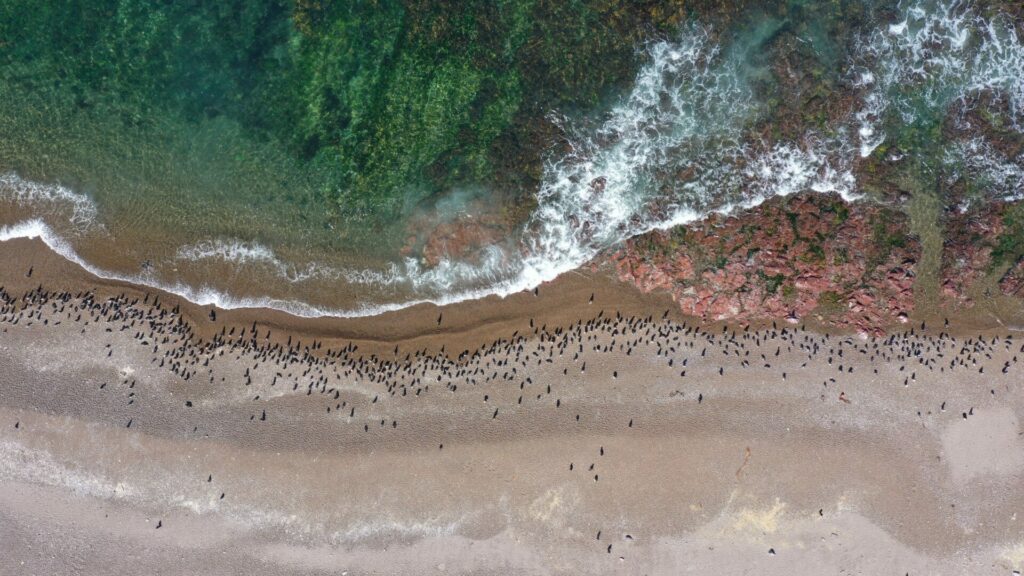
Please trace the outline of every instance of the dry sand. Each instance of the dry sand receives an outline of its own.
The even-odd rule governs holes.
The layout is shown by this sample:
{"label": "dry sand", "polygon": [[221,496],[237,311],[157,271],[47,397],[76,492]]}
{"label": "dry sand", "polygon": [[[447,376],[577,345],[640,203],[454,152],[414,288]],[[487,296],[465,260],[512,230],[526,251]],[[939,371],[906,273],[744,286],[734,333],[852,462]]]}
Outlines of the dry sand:
{"label": "dry sand", "polygon": [[[0,315],[0,574],[1009,574],[1024,567],[1024,365],[1023,339],[1004,330],[933,326],[877,342],[790,325],[744,328],[703,326],[663,312],[671,303],[642,295],[599,274],[572,274],[533,293],[436,309],[428,306],[375,318],[302,320],[262,310],[219,311],[214,322],[203,309],[161,294],[162,319],[144,290],[94,278],[30,240],[0,243],[0,284],[15,297],[35,288],[96,292],[94,309],[75,296],[19,303]],[[280,356],[237,343],[237,335],[257,322],[257,346],[292,343],[296,354]],[[473,358],[470,353],[500,340],[495,349]],[[206,346],[224,328],[220,347]],[[180,318],[193,332],[173,331]]]}

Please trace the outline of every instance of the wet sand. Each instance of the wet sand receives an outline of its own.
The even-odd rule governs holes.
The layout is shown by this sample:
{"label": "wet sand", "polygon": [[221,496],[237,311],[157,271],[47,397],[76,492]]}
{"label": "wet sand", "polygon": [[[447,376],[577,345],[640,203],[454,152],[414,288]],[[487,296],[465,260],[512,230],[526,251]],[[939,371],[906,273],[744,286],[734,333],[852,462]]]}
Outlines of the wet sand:
{"label": "wet sand", "polygon": [[800,325],[737,327],[700,324],[672,313],[670,300],[640,294],[596,271],[570,274],[531,293],[446,307],[426,306],[374,318],[305,320],[263,310],[216,311],[183,303],[168,295],[94,278],[33,240],[0,242],[0,284],[13,299],[0,312],[0,571],[16,574],[1007,574],[1024,566],[1024,409],[1021,334],[968,321],[914,320],[890,339],[866,340]]}

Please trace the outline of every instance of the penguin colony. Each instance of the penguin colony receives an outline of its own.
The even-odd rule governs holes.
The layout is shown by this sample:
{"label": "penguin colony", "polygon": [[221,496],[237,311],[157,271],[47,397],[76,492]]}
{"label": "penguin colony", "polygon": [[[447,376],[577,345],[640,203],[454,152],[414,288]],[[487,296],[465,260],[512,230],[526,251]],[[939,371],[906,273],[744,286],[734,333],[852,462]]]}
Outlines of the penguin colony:
{"label": "penguin colony", "polygon": [[[759,329],[727,327],[712,329],[671,320],[667,312],[659,319],[600,312],[595,317],[554,328],[529,321],[530,329],[462,351],[393,348],[389,354],[363,354],[354,342],[328,348],[321,340],[302,341],[259,325],[222,327],[212,338],[201,338],[177,306],[168,306],[150,294],[140,299],[122,295],[100,301],[93,292],[49,292],[40,287],[17,297],[0,288],[0,336],[14,327],[73,325],[82,332],[129,333],[139,348],[146,351],[152,365],[193,386],[234,387],[245,394],[251,407],[245,426],[264,426],[275,422],[277,408],[284,400],[300,400],[302,409],[319,413],[358,434],[397,434],[422,423],[419,417],[408,423],[401,415],[417,413],[405,407],[422,399],[459,395],[477,396],[478,414],[460,412],[438,416],[500,425],[503,420],[518,421],[542,410],[566,427],[580,426],[597,417],[581,408],[589,376],[588,365],[599,366],[608,354],[643,357],[638,362],[657,361],[670,370],[678,385],[668,396],[700,407],[714,401],[714,384],[706,379],[709,372],[723,378],[733,370],[756,372],[760,382],[767,373],[782,381],[793,375],[774,365],[782,354],[829,368],[820,382],[821,401],[850,404],[865,365],[876,376],[880,365],[896,366],[901,378],[890,385],[908,388],[929,373],[961,373],[986,382],[992,372],[1008,375],[1024,350],[1011,336],[959,337],[944,331],[932,332],[924,325],[882,338],[866,339],[817,333],[798,326]],[[121,420],[110,424],[143,431],[147,425],[132,410],[141,400],[136,380],[125,374],[119,382],[102,382],[98,389],[121,396]],[[602,463],[616,455],[598,444],[587,453],[565,463],[565,472],[590,485],[602,482]],[[593,531],[596,548],[609,555],[635,539],[630,533],[613,543],[600,527]],[[615,422],[599,422],[601,426],[637,433],[644,427],[642,412]],[[951,412],[964,419],[974,417],[974,406],[957,406],[942,404],[921,409],[929,414]],[[629,385],[629,365],[608,367],[602,375]],[[186,398],[181,404],[182,413],[201,409],[200,398]],[[696,365],[704,366],[703,379],[687,378]],[[435,444],[439,452],[454,441],[441,437]],[[105,347],[108,359],[116,349],[109,343]],[[993,363],[996,352],[1009,360]],[[213,483],[211,473],[201,480]],[[20,421],[9,424],[20,431]],[[534,378],[541,373],[557,377]]]}

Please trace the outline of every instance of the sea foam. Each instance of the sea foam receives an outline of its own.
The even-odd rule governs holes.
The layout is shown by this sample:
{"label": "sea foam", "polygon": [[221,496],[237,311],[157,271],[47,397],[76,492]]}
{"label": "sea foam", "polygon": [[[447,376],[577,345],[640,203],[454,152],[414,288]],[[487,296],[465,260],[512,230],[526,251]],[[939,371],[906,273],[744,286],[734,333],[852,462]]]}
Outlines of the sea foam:
{"label": "sea foam", "polygon": [[962,178],[967,179],[977,188],[984,188],[984,198],[1007,201],[1015,201],[1024,200],[1024,169],[1022,157],[1010,158],[995,148],[983,138],[978,137],[967,140],[955,142],[946,149],[943,160],[950,172],[948,179],[953,182]]}
{"label": "sea foam", "polygon": [[740,69],[742,58],[723,54],[706,29],[689,26],[676,40],[652,42],[646,48],[647,62],[640,68],[631,91],[591,130],[564,124],[569,152],[547,159],[535,211],[519,233],[504,244],[486,247],[473,262],[444,257],[432,267],[410,257],[377,270],[349,270],[320,265],[297,266],[284,262],[272,249],[255,242],[232,239],[207,240],[179,248],[175,259],[193,262],[215,259],[237,266],[262,266],[293,282],[328,279],[369,286],[404,287],[417,296],[408,301],[375,303],[349,309],[334,309],[269,298],[236,298],[212,287],[158,282],[153,275],[125,275],[99,269],[83,261],[69,244],[40,219],[5,228],[7,236],[39,237],[56,251],[101,277],[145,284],[172,292],[199,304],[226,308],[271,307],[301,316],[367,316],[428,302],[441,305],[493,295],[503,297],[531,288],[581,266],[602,251],[633,235],[695,221],[713,212],[726,213],[752,207],[771,197],[807,190],[832,191],[851,196],[854,187],[848,168],[836,159],[837,141],[809,135],[800,142],[755,149],[743,142],[744,126],[759,114],[759,106]]}
{"label": "sea foam", "polygon": [[27,180],[12,172],[0,174],[0,202],[11,202],[20,206],[37,210],[44,209],[48,211],[67,211],[66,220],[77,228],[87,228],[97,224],[97,206],[86,196],[59,184],[47,184]]}
{"label": "sea foam", "polygon": [[[444,258],[430,266],[416,258],[405,258],[376,269],[353,270],[317,263],[293,264],[260,243],[227,238],[202,241],[178,249],[176,260],[198,262],[214,259],[239,267],[260,266],[291,282],[334,281],[364,286],[369,298],[399,291],[413,296],[406,301],[374,302],[346,309],[318,307],[300,301],[234,297],[214,287],[157,282],[154,275],[127,276],[93,268],[76,255],[72,246],[38,218],[0,230],[0,241],[12,237],[38,237],[59,253],[100,276],[158,287],[200,304],[224,307],[270,307],[301,316],[367,316],[425,303],[442,305],[494,295],[502,297],[532,288],[580,266],[629,237],[698,220],[709,215],[751,208],[771,198],[808,191],[837,193],[849,201],[859,196],[853,167],[858,158],[868,156],[886,139],[882,120],[890,113],[906,123],[914,122],[923,102],[933,112],[955,104],[966,110],[983,91],[1006,105],[1012,125],[1019,129],[1024,115],[1024,52],[1013,24],[1000,16],[986,21],[963,2],[916,0],[898,5],[899,18],[863,36],[853,55],[850,83],[860,98],[852,116],[826,133],[809,132],[797,141],[766,144],[751,140],[746,129],[764,112],[746,79],[743,54],[725,54],[706,27],[686,26],[676,39],[650,42],[631,90],[591,125],[556,118],[564,130],[564,145],[545,161],[535,210],[521,229],[501,243],[486,247],[473,259]],[[987,143],[971,141],[951,152],[966,155],[963,170],[971,178],[990,178],[1006,198],[1020,198],[1018,159],[1001,159]],[[65,203],[77,222],[95,221],[95,206],[84,197],[61,187],[39,189],[11,174],[4,189],[17,189],[16,201]]]}
{"label": "sea foam", "polygon": [[972,105],[974,98],[985,91],[1005,103],[1010,122],[1019,131],[1024,121],[1024,49],[1014,23],[1002,14],[988,20],[976,13],[969,2],[942,0],[914,0],[899,3],[900,21],[878,28],[860,40],[857,46],[853,86],[863,92],[862,104],[855,114],[860,142],[859,153],[865,158],[886,140],[882,125],[886,114],[893,113],[905,124],[912,124],[922,113],[943,114],[951,104],[957,104],[962,110]]}

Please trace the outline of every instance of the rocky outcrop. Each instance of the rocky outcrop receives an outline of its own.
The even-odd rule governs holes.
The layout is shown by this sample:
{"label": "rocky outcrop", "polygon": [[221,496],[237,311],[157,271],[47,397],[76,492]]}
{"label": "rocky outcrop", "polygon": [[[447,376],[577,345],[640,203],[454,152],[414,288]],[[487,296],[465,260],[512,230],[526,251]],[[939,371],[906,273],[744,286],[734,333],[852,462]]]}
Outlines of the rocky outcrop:
{"label": "rocky outcrop", "polygon": [[1024,297],[1024,257],[1022,257],[1004,274],[1000,280],[1000,288],[1003,294],[1010,296]]}
{"label": "rocky outcrop", "polygon": [[[907,320],[914,307],[914,288],[922,248],[910,231],[909,217],[901,210],[870,201],[847,203],[834,194],[809,193],[771,199],[758,207],[728,216],[713,214],[700,221],[668,230],[651,232],[626,241],[618,251],[598,257],[592,267],[611,260],[619,278],[647,292],[669,293],[684,313],[711,321],[814,320],[874,335]],[[993,273],[1003,293],[1024,298],[1024,259],[1015,251],[1000,255],[999,246],[1020,231],[1005,224],[1020,207],[1004,202],[975,203],[971,209],[957,209],[954,201],[943,217],[943,244],[938,279],[944,308],[972,307],[971,286]],[[515,219],[481,206],[474,206],[473,215],[438,223],[425,220],[411,227],[406,251],[420,255],[425,264],[432,267],[446,258],[468,261],[480,260],[489,246],[507,241]]]}
{"label": "rocky outcrop", "polygon": [[684,313],[710,320],[754,320],[787,318],[795,322],[809,316],[876,335],[886,325],[903,320],[912,309],[915,266],[921,252],[918,243],[907,235],[908,221],[902,213],[867,203],[846,204],[836,195],[810,194],[770,200],[757,208],[732,216],[713,215],[700,222],[666,231],[651,232],[628,241],[623,248],[612,255],[620,279],[634,283],[643,291],[669,291]]}
{"label": "rocky outcrop", "polygon": [[956,307],[971,307],[974,303],[969,294],[969,287],[988,273],[992,264],[992,253],[995,239],[1004,231],[1001,216],[1002,208],[1000,204],[992,203],[969,210],[949,212],[946,217],[941,273],[941,291],[946,304]]}
{"label": "rocky outcrop", "polygon": [[1024,256],[1021,249],[1024,244],[1024,228],[1020,218],[1024,211],[1024,204],[1019,203],[995,201],[977,205],[968,210],[958,210],[947,215],[943,251],[942,278],[942,291],[946,302],[961,307],[970,307],[974,304],[969,288],[976,282],[992,274],[998,274],[992,279],[998,281],[999,290],[1003,295],[1024,298]]}

